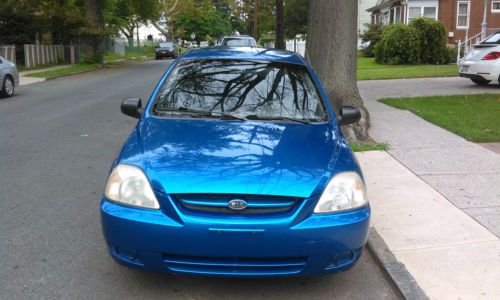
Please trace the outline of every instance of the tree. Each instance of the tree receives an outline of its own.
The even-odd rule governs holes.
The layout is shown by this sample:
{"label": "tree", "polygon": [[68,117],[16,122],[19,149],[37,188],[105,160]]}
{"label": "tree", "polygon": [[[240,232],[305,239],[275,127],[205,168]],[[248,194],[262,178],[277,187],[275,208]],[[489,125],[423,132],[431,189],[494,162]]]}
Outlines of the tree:
{"label": "tree", "polygon": [[284,33],[283,28],[283,0],[276,0],[275,8],[276,12],[276,24],[275,29],[276,35],[275,48],[280,49],[285,49]]}
{"label": "tree", "polygon": [[183,3],[182,10],[172,17],[176,35],[186,40],[191,39],[191,34],[195,34],[196,38],[194,39],[198,42],[205,40],[211,40],[214,38],[223,36],[232,33],[230,14],[219,9],[209,0],[199,0],[197,1],[187,1]]}
{"label": "tree", "polygon": [[103,12],[104,4],[104,0],[83,0],[84,5],[85,9],[85,15],[87,22],[87,26],[83,30],[85,37],[85,57],[86,61],[91,62],[95,62],[103,64],[103,39],[105,34],[104,27]]}
{"label": "tree", "polygon": [[352,141],[365,141],[369,139],[368,132],[370,125],[370,116],[359,93],[356,76],[357,58],[357,22],[358,2],[350,0],[311,0],[310,7],[306,51],[306,55],[315,71],[325,86],[329,99],[337,113],[342,105],[352,105],[360,109],[362,116],[360,122],[342,129],[346,136]]}
{"label": "tree", "polygon": [[[178,5],[179,7],[179,0],[160,0],[161,6],[160,11],[163,18],[165,18],[168,30],[165,29],[158,24],[158,20],[152,20],[152,25],[159,31],[168,39],[174,40],[172,18],[179,10]],[[183,2],[188,2],[187,0]]]}
{"label": "tree", "polygon": [[309,8],[309,0],[287,0],[284,7],[284,18],[283,22],[284,28],[284,33],[287,38],[292,39],[296,37],[296,35],[300,34],[305,35],[307,32],[307,27]]}
{"label": "tree", "polygon": [[128,40],[129,46],[133,47],[134,33],[136,28],[143,24],[145,24],[152,20],[157,20],[160,16],[160,2],[157,0],[143,0],[139,1],[131,0],[114,0],[117,2],[112,6],[112,10],[108,15],[107,13],[106,23],[115,23],[118,29]]}

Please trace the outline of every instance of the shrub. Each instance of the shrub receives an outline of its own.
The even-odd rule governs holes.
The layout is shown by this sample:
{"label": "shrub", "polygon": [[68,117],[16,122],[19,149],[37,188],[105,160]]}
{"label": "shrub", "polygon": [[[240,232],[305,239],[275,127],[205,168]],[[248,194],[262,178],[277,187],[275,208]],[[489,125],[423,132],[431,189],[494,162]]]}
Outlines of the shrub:
{"label": "shrub", "polygon": [[409,26],[417,30],[420,40],[420,59],[422,63],[433,64],[442,64],[447,63],[448,59],[447,39],[445,26],[442,22],[425,18],[417,18],[412,21]]}
{"label": "shrub", "polygon": [[373,57],[375,56],[374,52],[374,48],[379,41],[381,40],[382,29],[382,24],[376,23],[374,24],[365,24],[366,30],[364,33],[360,35],[361,39],[365,42],[370,42],[369,46],[363,50],[363,55],[366,57]]}
{"label": "shrub", "polygon": [[377,63],[394,65],[399,64],[416,64],[420,63],[420,48],[421,44],[418,32],[414,27],[403,25],[405,24],[391,24],[391,25],[384,27],[380,42],[376,44],[374,50],[376,61]]}
{"label": "shrub", "polygon": [[447,46],[447,53],[446,62],[447,64],[452,63],[456,63],[457,61],[458,48],[455,46]]}

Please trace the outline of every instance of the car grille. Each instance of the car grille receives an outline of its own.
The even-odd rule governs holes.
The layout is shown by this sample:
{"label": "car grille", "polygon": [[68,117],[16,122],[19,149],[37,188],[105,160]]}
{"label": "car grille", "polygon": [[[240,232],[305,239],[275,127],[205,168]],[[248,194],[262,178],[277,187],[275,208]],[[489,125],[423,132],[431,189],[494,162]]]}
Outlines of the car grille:
{"label": "car grille", "polygon": [[271,275],[289,275],[296,274],[302,271],[306,264],[306,257],[276,258],[253,258],[231,257],[209,257],[185,256],[169,254],[164,254],[164,262],[168,269],[175,272],[179,272],[196,274],[217,275],[235,275],[248,276]]}
{"label": "car grille", "polygon": [[[212,194],[178,194],[176,195],[172,195],[176,202],[183,208],[193,211],[199,211],[217,213],[248,214],[285,213],[291,211],[300,200],[300,198],[271,196],[251,195]],[[235,199],[239,199],[244,200],[247,204],[247,208],[240,210],[233,210],[228,207],[228,202]]]}

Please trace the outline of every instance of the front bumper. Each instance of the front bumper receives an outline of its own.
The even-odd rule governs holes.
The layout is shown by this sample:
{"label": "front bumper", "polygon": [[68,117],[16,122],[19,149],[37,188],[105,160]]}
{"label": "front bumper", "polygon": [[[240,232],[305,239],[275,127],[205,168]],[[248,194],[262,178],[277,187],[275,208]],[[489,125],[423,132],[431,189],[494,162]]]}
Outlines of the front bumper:
{"label": "front bumper", "polygon": [[255,216],[235,216],[214,218],[200,215],[187,215],[177,208],[174,203],[167,203],[168,209],[162,204],[162,210],[148,210],[122,206],[103,199],[101,206],[102,229],[112,257],[118,262],[127,266],[152,271],[179,274],[195,274],[202,275],[248,277],[308,275],[326,274],[347,270],[356,263],[366,242],[369,223],[370,210],[369,206],[353,211],[340,213],[304,216],[304,212],[311,208],[317,202],[317,198],[312,198],[303,201],[300,208],[289,216],[281,218],[271,218]]}
{"label": "front bumper", "polygon": [[159,51],[155,52],[156,57],[175,57],[176,54],[174,50],[173,52],[171,51]]}
{"label": "front bumper", "polygon": [[459,73],[461,77],[480,80],[493,81],[498,81],[500,76],[500,63],[495,61],[480,61],[464,60],[459,63],[460,72]]}

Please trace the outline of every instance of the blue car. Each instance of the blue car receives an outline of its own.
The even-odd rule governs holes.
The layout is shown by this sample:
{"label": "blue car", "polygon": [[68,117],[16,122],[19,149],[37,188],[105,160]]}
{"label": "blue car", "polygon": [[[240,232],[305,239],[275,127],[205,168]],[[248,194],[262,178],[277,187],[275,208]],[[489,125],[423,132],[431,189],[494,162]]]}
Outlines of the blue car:
{"label": "blue car", "polygon": [[175,274],[246,277],[318,275],[344,271],[354,265],[359,258],[366,243],[370,212],[364,181],[359,165],[340,129],[340,125],[357,122],[361,116],[358,109],[345,106],[337,116],[333,111],[324,89],[312,70],[301,56],[286,51],[258,48],[215,48],[193,50],[176,59],[163,76],[144,108],[138,98],[124,99],[121,108],[123,114],[140,119],[111,167],[100,209],[103,233],[111,256],[120,264],[138,269]]}

